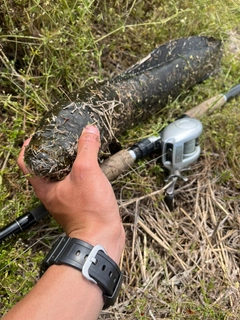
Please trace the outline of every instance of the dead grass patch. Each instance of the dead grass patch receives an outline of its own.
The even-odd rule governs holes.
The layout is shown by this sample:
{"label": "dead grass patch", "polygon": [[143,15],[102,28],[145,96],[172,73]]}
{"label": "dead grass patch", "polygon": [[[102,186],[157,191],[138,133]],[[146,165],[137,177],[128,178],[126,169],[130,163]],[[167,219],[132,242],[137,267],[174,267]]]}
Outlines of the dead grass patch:
{"label": "dead grass patch", "polygon": [[238,190],[228,185],[219,184],[219,177],[213,174],[216,163],[225,162],[214,154],[210,157],[204,157],[191,169],[193,170],[188,182],[179,186],[176,195],[177,206],[173,213],[169,211],[160,200],[165,189],[158,190],[140,197],[134,198],[134,189],[132,199],[119,201],[127,236],[127,243],[122,262],[122,267],[125,273],[123,289],[117,305],[110,311],[103,312],[101,319],[238,319],[240,312],[239,302],[240,296],[239,288],[240,278],[240,195]]}

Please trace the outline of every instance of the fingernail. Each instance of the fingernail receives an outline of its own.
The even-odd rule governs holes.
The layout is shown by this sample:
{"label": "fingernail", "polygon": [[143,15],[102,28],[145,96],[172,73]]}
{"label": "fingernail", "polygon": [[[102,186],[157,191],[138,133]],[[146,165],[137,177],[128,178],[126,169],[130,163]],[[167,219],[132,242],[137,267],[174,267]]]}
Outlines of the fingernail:
{"label": "fingernail", "polygon": [[99,131],[97,127],[93,125],[88,125],[83,129],[83,133],[87,132],[88,133],[92,133],[99,136]]}

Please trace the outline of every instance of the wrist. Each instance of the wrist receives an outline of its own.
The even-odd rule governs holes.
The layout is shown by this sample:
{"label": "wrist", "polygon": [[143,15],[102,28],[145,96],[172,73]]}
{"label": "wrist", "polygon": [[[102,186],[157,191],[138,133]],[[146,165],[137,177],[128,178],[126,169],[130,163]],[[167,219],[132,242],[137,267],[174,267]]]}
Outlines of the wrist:
{"label": "wrist", "polygon": [[110,258],[112,258],[118,265],[124,249],[125,243],[125,232],[121,223],[119,226],[105,227],[100,226],[92,228],[94,227],[85,229],[75,230],[67,234],[70,238],[76,238],[86,242],[93,246],[100,245],[105,249]]}
{"label": "wrist", "polygon": [[80,271],[85,279],[98,285],[102,289],[104,302],[104,309],[114,304],[118,296],[122,281],[122,273],[116,263],[107,253],[104,248],[100,245],[93,246],[85,241],[75,238],[71,238],[67,236],[63,236],[57,240],[43,261],[40,272],[41,277],[47,270],[47,269],[53,265],[66,265],[71,267]]}

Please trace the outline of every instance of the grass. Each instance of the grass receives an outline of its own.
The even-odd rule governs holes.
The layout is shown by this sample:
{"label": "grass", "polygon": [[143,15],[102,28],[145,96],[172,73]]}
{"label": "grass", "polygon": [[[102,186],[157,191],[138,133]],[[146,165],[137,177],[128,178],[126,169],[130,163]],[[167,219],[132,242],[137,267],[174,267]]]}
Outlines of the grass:
{"label": "grass", "polygon": [[[128,132],[121,139],[122,146],[126,146],[143,137],[154,132],[183,112],[220,92],[224,92],[239,82],[240,36],[240,9],[238,0],[182,0],[164,1],[154,0],[142,1],[82,0],[68,1],[60,0],[56,2],[32,0],[14,1],[4,0],[0,5],[0,121],[1,125],[0,136],[0,227],[36,205],[37,201],[31,188],[21,175],[15,162],[23,140],[33,132],[45,111],[60,97],[94,80],[101,80],[118,74],[146,55],[158,45],[175,38],[192,35],[208,35],[224,40],[224,53],[221,69],[217,75],[193,88],[171,104],[154,119]],[[240,163],[239,102],[237,98],[227,103],[222,110],[203,118],[204,132],[201,138],[202,153],[198,162],[192,166],[187,183],[179,182],[176,197],[177,209],[170,213],[163,203],[163,171],[157,159],[147,159],[136,165],[135,170],[117,179],[113,185],[119,204],[127,236],[127,243],[122,262],[124,273],[124,284],[117,304],[112,309],[102,312],[101,319],[240,319],[239,300],[239,240],[240,186],[239,167]],[[0,314],[2,315],[32,287],[37,280],[40,262],[61,230],[49,217],[26,232],[1,244],[0,255]]]}

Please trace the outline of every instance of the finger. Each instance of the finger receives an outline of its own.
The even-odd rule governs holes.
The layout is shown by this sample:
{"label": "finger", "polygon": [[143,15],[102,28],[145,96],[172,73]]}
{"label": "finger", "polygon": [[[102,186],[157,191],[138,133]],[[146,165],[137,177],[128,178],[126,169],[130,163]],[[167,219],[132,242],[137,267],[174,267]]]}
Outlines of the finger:
{"label": "finger", "polygon": [[77,156],[77,162],[82,163],[88,162],[90,166],[97,163],[99,149],[100,147],[100,135],[99,131],[97,127],[91,125],[90,127],[90,125],[84,128],[79,140]]}
{"label": "finger", "polygon": [[23,173],[25,175],[30,174],[30,172],[26,166],[24,160],[24,154],[25,150],[29,143],[31,139],[32,138],[27,138],[29,139],[25,140],[22,147],[17,160],[17,163],[20,169]]}
{"label": "finger", "polygon": [[78,144],[78,150],[76,159],[73,165],[72,171],[75,175],[75,171],[81,172],[82,173],[86,171],[86,170],[90,170],[99,169],[98,160],[98,154],[100,146],[100,134],[98,128],[92,125],[88,125],[88,126],[84,128],[80,137]]}

